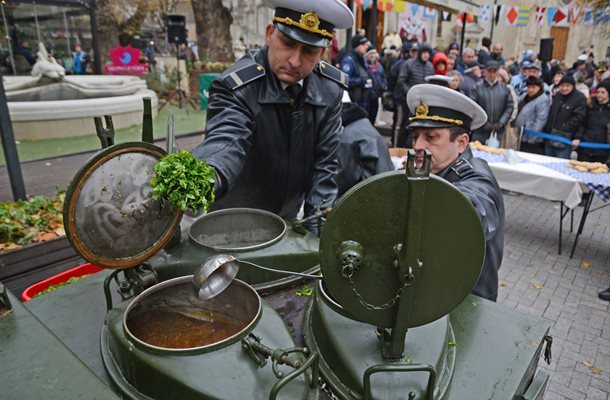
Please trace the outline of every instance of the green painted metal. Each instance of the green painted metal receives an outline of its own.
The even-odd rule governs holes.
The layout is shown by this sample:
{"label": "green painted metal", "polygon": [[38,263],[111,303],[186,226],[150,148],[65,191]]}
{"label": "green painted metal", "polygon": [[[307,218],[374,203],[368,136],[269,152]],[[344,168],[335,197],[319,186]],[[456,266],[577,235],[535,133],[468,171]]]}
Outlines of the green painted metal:
{"label": "green painted metal", "polygon": [[[531,386],[545,385],[549,377],[541,375],[539,381],[532,382],[549,325],[546,321],[521,313],[470,294],[448,317],[455,339],[444,339],[438,337],[448,323],[447,317],[416,328],[410,328],[406,336],[404,364],[426,364],[435,357],[439,345],[452,348],[455,352],[454,364],[448,385],[441,391],[437,382],[433,399],[453,400],[474,399],[492,399],[503,400],[517,398],[527,392]],[[321,355],[320,366],[322,375],[336,395],[342,399],[360,399],[364,397],[365,371],[373,365],[384,364],[380,352],[381,341],[375,336],[375,326],[349,319],[334,311],[321,297],[317,286],[315,295],[305,311],[304,333],[307,346]],[[402,372],[388,374],[380,380],[372,379],[372,392],[375,399],[394,398],[398,395],[407,398],[408,393],[414,392],[419,400],[427,395],[428,373],[422,373],[410,377]],[[438,367],[438,363],[430,363],[439,374],[446,367]],[[394,366],[401,363],[385,363]]]}
{"label": "green painted metal", "polygon": [[119,397],[105,384],[78,358],[10,292],[6,292],[13,309],[6,315],[0,319],[0,375],[4,394],[2,398],[25,399],[34,399],[42,397],[49,400],[58,399],[118,399]]}
{"label": "green painted metal", "polygon": [[[425,195],[420,217],[411,216],[412,223],[421,226],[420,238],[407,239],[405,231],[410,229],[407,214],[407,202],[415,185],[404,172],[396,171],[374,176],[348,191],[335,206],[327,221],[320,240],[320,263],[326,286],[334,298],[350,317],[378,326],[394,327],[399,319],[410,327],[420,326],[447,314],[461,302],[476,283],[483,263],[485,241],[480,220],[468,199],[449,183],[435,176],[430,176],[425,183]],[[364,248],[360,266],[350,278],[343,275],[344,258],[339,256],[347,240],[359,243]],[[407,309],[397,315],[399,301],[403,293],[408,305]],[[418,249],[411,249],[411,260],[401,250],[419,241]],[[405,278],[407,268],[411,268],[414,281],[408,282]]]}
{"label": "green painted metal", "polygon": [[[282,382],[284,388],[275,388],[279,381],[269,364],[262,368],[243,351],[241,343],[237,342],[200,354],[172,354],[152,352],[135,345],[124,332],[123,325],[124,313],[130,302],[123,302],[108,313],[101,337],[102,356],[108,373],[114,383],[125,397],[131,399],[239,399],[245,396],[249,399],[267,399],[273,390],[279,399],[317,399],[317,385],[312,391],[305,376],[291,376],[292,380]],[[280,318],[264,301],[261,319],[251,332],[260,338],[267,347],[285,349],[294,347],[293,340]],[[286,367],[283,371],[287,375],[293,372],[291,368]]]}

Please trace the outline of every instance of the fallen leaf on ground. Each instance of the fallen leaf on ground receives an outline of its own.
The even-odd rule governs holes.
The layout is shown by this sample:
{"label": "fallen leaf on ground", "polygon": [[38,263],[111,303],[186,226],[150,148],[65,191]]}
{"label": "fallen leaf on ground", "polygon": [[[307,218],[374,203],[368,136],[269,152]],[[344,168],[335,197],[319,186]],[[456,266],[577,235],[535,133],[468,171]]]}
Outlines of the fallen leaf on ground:
{"label": "fallen leaf on ground", "polygon": [[583,261],[582,260],[581,267],[589,269],[587,268],[590,268],[591,264],[589,262]]}
{"label": "fallen leaf on ground", "polygon": [[507,282],[503,281],[500,281],[500,285],[501,287],[505,287],[507,286]]}
{"label": "fallen leaf on ground", "polygon": [[538,283],[534,284],[533,283],[533,287],[537,289],[542,289],[543,287],[543,285]]}
{"label": "fallen leaf on ground", "polygon": [[591,372],[597,375],[598,375],[601,373],[601,369],[593,364],[593,363],[587,360],[583,360],[583,365],[584,365],[591,370]]}
{"label": "fallen leaf on ground", "polygon": [[38,241],[47,241],[52,240],[58,237],[56,233],[54,232],[45,232],[40,235],[38,239],[40,240]]}

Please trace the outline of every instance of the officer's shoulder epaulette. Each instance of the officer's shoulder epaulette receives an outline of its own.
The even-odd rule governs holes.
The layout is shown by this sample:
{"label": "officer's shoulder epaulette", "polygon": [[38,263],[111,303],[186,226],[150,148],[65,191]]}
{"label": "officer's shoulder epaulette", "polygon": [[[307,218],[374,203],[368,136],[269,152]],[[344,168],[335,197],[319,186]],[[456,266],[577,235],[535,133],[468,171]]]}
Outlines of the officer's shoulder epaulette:
{"label": "officer's shoulder epaulette", "polygon": [[344,72],[328,63],[322,60],[319,64],[319,70],[320,74],[340,84],[344,89],[348,89],[348,77]]}
{"label": "officer's shoulder epaulette", "polygon": [[235,90],[265,75],[265,68],[261,65],[256,63],[252,63],[244,66],[226,74],[223,78],[224,80],[229,86],[231,90]]}

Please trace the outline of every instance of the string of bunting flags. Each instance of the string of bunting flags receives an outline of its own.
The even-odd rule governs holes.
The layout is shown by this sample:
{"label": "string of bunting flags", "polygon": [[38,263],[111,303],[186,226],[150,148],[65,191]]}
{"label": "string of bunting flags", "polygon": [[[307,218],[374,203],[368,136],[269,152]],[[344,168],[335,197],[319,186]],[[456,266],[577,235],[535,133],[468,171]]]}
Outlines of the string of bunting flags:
{"label": "string of bunting flags", "polygon": [[[492,20],[496,26],[501,20],[508,26],[524,27],[531,23],[541,26],[545,24],[549,26],[573,26],[579,23],[586,25],[597,25],[610,22],[610,7],[595,9],[591,7],[577,5],[561,7],[551,7],[539,5],[527,6],[515,6],[491,4],[482,4],[480,8],[479,21],[485,23]],[[400,0],[377,0],[377,7],[378,11],[402,13],[409,10],[411,15],[429,19],[437,19],[439,11],[434,8],[419,5]],[[373,4],[372,0],[354,0],[354,4],[360,9],[367,9]],[[462,23],[464,17],[470,22],[474,21],[474,17],[470,14],[459,13],[456,19],[458,23]],[[443,21],[451,21],[453,14],[441,10],[441,17]]]}

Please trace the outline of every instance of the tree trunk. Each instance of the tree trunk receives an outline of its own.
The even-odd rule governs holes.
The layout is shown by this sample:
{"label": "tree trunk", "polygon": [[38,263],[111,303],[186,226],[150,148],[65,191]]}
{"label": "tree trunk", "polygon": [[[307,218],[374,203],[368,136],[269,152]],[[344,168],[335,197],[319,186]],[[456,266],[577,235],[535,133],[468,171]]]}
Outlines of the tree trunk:
{"label": "tree trunk", "polygon": [[111,0],[97,0],[97,5],[96,10],[98,25],[98,30],[100,46],[100,52],[99,59],[102,66],[109,60],[109,50],[117,46],[118,44],[119,30],[117,26],[109,13],[105,12],[110,6]]}
{"label": "tree trunk", "polygon": [[230,27],[233,21],[230,10],[222,5],[222,0],[192,0],[192,5],[195,21],[198,47],[200,59],[204,61],[218,61],[223,62],[234,61],[234,56],[232,46],[232,40],[230,32]]}

